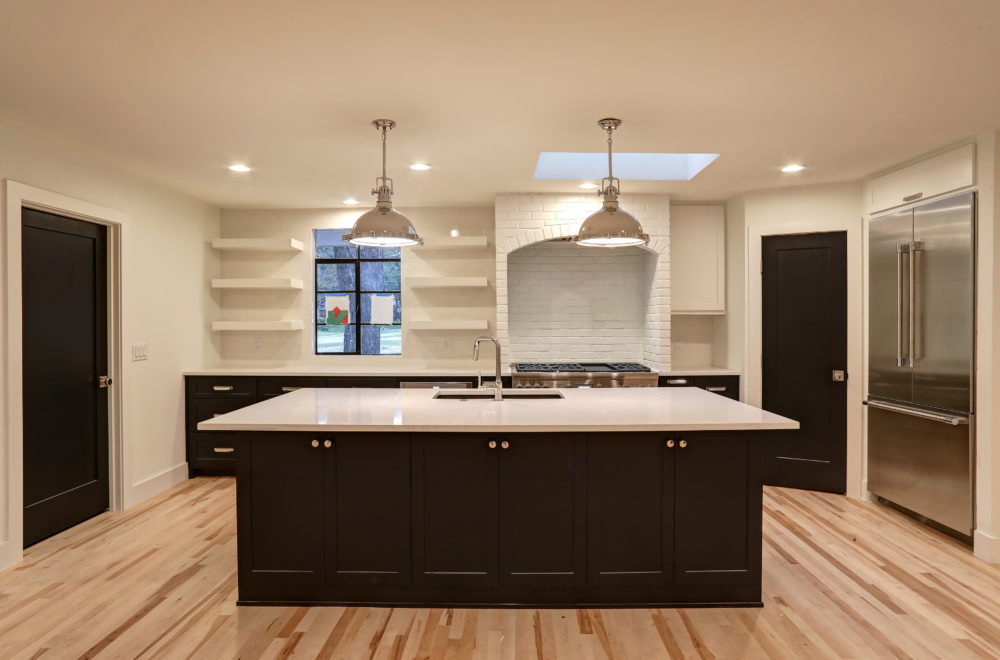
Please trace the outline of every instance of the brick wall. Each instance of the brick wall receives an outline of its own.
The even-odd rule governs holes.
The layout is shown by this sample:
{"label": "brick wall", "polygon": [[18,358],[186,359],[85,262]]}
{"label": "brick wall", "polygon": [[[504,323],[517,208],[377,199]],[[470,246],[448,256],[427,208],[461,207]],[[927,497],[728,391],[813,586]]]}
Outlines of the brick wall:
{"label": "brick wall", "polygon": [[544,242],[575,234],[584,218],[600,208],[600,197],[592,194],[527,194],[509,193],[496,196],[497,292],[497,332],[505,350],[504,362],[583,359],[641,361],[655,370],[667,370],[670,366],[669,197],[665,195],[621,195],[622,208],[633,214],[652,238],[648,247],[613,249],[583,248],[567,242]]}

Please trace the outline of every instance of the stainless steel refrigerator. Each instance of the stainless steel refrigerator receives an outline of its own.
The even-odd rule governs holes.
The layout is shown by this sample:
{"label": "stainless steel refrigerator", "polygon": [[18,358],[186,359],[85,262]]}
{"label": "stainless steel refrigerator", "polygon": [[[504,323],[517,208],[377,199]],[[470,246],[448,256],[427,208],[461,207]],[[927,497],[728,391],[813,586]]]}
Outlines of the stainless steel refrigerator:
{"label": "stainless steel refrigerator", "polygon": [[975,193],[966,192],[871,219],[869,233],[869,334],[868,429],[868,489],[886,502],[970,542],[974,526],[975,238]]}

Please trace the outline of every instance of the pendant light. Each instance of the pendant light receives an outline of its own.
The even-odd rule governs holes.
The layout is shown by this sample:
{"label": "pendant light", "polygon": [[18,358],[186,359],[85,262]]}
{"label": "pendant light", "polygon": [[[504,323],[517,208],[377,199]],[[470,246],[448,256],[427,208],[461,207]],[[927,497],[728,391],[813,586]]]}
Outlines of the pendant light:
{"label": "pendant light", "polygon": [[387,119],[376,119],[371,123],[381,132],[382,150],[382,176],[376,178],[376,188],[372,189],[372,194],[378,196],[375,208],[361,215],[352,227],[351,232],[343,236],[343,240],[359,246],[380,247],[397,247],[423,244],[422,239],[416,232],[410,220],[392,208],[393,182],[386,175],[386,133],[395,126],[395,121]]}
{"label": "pendant light", "polygon": [[605,118],[598,121],[598,125],[607,132],[609,175],[602,180],[602,186],[599,192],[604,198],[602,209],[585,219],[574,239],[579,245],[609,248],[649,244],[650,239],[635,217],[620,208],[618,200],[620,181],[613,177],[612,162],[612,134],[622,123],[620,119]]}

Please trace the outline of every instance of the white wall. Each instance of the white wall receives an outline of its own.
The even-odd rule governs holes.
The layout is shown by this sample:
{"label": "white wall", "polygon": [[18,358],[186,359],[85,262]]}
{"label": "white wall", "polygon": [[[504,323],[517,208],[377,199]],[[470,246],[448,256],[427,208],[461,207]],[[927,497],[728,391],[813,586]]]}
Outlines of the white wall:
{"label": "white wall", "polygon": [[509,354],[511,361],[643,361],[646,305],[649,288],[649,261],[655,262],[655,255],[636,247],[604,250],[582,247],[568,241],[535,243],[508,255]]}
{"label": "white wall", "polygon": [[[205,321],[216,314],[216,304],[208,294],[204,283],[218,271],[217,257],[207,248],[207,241],[218,233],[219,210],[154,184],[115,167],[5,127],[0,127],[0,177],[125,212],[130,218],[122,230],[123,270],[122,274],[123,342],[127,352],[132,342],[149,344],[149,361],[139,362],[123,361],[123,380],[115,385],[123,390],[124,506],[130,506],[186,478],[183,385],[181,370],[218,362],[218,356],[209,339]],[[20,504],[20,493],[11,493],[9,481],[0,490],[0,546],[11,538],[10,509]],[[8,411],[4,408],[0,456],[9,458],[12,441],[8,434]],[[0,554],[0,567],[19,557],[20,548],[6,548]],[[7,336],[1,336],[6,350]],[[1,290],[7,291],[6,277]],[[0,473],[7,475],[5,463]]]}
{"label": "white wall", "polygon": [[[494,283],[493,211],[492,207],[400,208],[425,239],[446,239],[455,228],[461,236],[488,236],[489,244],[482,248],[447,249],[409,248],[402,249],[402,308],[403,330],[401,356],[366,356],[314,355],[313,326],[315,298],[313,229],[350,228],[364,209],[262,210],[223,210],[221,236],[229,238],[276,237],[299,239],[305,246],[303,253],[224,253],[221,268],[224,277],[292,277],[304,280],[303,291],[224,291],[217,293],[223,320],[301,319],[306,329],[300,332],[247,333],[239,332],[216,333],[214,340],[220,348],[223,366],[267,369],[293,367],[328,371],[364,369],[368,370],[449,369],[467,373],[483,367],[483,363],[472,362],[472,342],[477,335],[493,334],[496,326],[496,299]],[[406,279],[424,276],[485,276],[489,282],[488,288],[411,288]],[[408,320],[481,319],[488,321],[487,331],[415,331],[407,328]]]}

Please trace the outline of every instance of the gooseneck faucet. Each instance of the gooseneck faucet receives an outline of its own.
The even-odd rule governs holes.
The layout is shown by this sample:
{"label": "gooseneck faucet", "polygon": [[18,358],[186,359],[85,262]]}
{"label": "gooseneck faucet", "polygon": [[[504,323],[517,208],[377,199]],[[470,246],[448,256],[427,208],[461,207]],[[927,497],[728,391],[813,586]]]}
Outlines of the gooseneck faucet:
{"label": "gooseneck faucet", "polygon": [[501,361],[501,346],[498,337],[479,336],[474,343],[474,347],[473,360],[478,362],[479,356],[480,343],[484,341],[492,341],[495,345],[496,357],[495,392],[494,401],[502,401]]}

